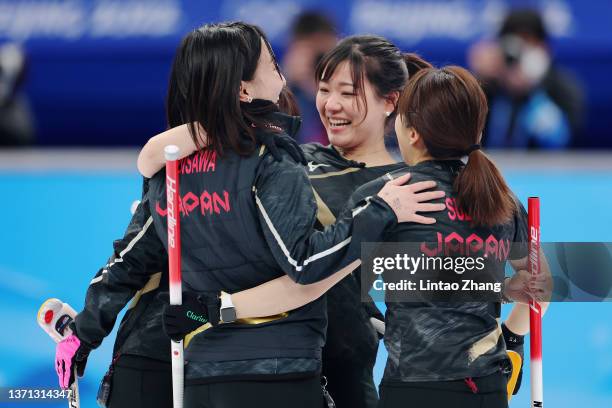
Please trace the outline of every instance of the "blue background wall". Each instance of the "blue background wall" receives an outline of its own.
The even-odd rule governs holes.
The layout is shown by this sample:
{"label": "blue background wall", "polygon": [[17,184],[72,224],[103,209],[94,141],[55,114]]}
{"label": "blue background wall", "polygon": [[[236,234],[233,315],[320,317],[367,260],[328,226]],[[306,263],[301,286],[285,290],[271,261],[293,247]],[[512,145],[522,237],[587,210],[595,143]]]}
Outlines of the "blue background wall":
{"label": "blue background wall", "polygon": [[258,24],[267,32],[278,54],[282,57],[288,38],[288,30],[293,17],[305,9],[323,9],[337,20],[342,35],[357,33],[374,33],[386,36],[408,51],[416,51],[436,64],[455,63],[464,65],[467,46],[477,39],[494,34],[499,20],[507,9],[518,6],[535,6],[542,10],[552,35],[552,47],[559,63],[567,67],[584,83],[588,102],[587,127],[579,146],[612,146],[609,130],[612,126],[612,81],[608,80],[612,64],[612,2],[571,0],[422,0],[408,1],[386,0],[239,0],[123,0],[44,0],[22,1],[0,0],[0,42],[10,39],[23,43],[30,60],[29,76],[25,88],[36,114],[40,145],[138,145],[165,127],[163,104],[172,57],[181,37],[190,30],[206,22],[241,19]]}

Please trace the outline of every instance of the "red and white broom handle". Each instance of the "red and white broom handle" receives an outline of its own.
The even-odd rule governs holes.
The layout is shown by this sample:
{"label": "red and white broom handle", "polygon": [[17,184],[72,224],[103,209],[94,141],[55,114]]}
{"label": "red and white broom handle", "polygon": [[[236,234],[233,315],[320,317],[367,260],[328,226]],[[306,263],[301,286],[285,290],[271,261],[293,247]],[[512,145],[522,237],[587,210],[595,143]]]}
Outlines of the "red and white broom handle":
{"label": "red and white broom handle", "polygon": [[[529,304],[530,308],[530,359],[532,408],[543,407],[543,382],[542,359],[542,312],[540,304],[532,299]],[[538,197],[528,197],[528,204],[529,249],[529,272],[533,275],[538,275],[540,272],[540,201]]]}
{"label": "red and white broom handle", "polygon": [[[164,150],[166,162],[167,219],[168,243],[169,269],[169,281],[170,305],[182,305],[181,262],[180,217],[178,165],[179,150],[177,146],[173,145],[167,145]],[[171,340],[172,385],[173,387],[173,408],[183,408],[184,371],[183,340],[177,342]]]}

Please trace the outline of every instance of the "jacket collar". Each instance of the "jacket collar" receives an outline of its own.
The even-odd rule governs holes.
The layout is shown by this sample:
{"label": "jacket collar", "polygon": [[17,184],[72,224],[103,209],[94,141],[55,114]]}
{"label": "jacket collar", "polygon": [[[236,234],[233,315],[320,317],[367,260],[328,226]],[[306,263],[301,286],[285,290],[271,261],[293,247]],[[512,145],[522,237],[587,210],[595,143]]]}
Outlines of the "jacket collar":
{"label": "jacket collar", "polygon": [[349,168],[361,168],[365,167],[365,163],[362,163],[347,159],[341,155],[337,149],[331,144],[325,146],[319,143],[307,143],[302,145],[302,149],[306,155],[307,160],[311,161],[314,163],[323,163],[330,165],[339,170],[343,170]]}
{"label": "jacket collar", "polygon": [[331,154],[339,161],[343,163],[347,167],[351,167],[364,168],[366,167],[366,163],[348,159],[341,155],[339,151],[336,148],[336,147],[331,144],[328,145]]}
{"label": "jacket collar", "polygon": [[302,123],[302,119],[298,116],[291,116],[283,113],[279,111],[270,113],[271,120],[279,125],[287,134],[293,138],[297,135]]}
{"label": "jacket collar", "polygon": [[266,118],[271,122],[271,126],[278,126],[290,136],[294,138],[299,131],[302,121],[299,116],[291,116],[280,112],[277,104],[267,100],[255,99],[249,104],[249,108],[257,110],[262,109],[270,109],[270,112],[266,114]]}

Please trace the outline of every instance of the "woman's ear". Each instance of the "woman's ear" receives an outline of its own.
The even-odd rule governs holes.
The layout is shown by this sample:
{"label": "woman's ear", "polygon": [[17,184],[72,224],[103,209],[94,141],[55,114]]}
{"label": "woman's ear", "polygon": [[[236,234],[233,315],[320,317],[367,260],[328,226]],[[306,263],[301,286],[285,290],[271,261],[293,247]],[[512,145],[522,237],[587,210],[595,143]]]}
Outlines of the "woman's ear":
{"label": "woman's ear", "polygon": [[251,103],[253,99],[253,97],[249,95],[249,89],[250,87],[248,83],[244,81],[241,81],[241,84],[239,94],[239,98],[241,102]]}
{"label": "woman's ear", "polygon": [[410,128],[409,141],[412,147],[418,150],[427,152],[427,148],[425,144],[423,139],[417,130],[413,128]]}
{"label": "woman's ear", "polygon": [[[391,112],[391,113],[395,111],[400,94],[398,91],[395,91],[390,93],[384,98],[385,102],[385,112]],[[390,116],[390,113],[389,115],[386,116]]]}
{"label": "woman's ear", "polygon": [[409,127],[407,131],[407,135],[410,145],[415,147],[419,147],[419,144],[422,144],[422,140],[419,133],[418,133],[414,127]]}

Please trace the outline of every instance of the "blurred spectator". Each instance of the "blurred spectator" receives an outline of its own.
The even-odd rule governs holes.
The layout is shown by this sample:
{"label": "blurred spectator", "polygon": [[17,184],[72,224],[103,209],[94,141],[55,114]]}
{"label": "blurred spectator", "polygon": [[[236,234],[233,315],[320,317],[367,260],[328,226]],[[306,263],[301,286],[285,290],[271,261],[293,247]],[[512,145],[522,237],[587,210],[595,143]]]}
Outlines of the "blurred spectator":
{"label": "blurred spectator", "polygon": [[22,50],[18,45],[12,43],[8,43],[0,46],[0,146],[18,146],[29,145],[34,142],[34,133],[32,117],[26,98],[20,94],[20,88],[23,82],[25,71],[25,56]]}
{"label": "blurred spectator", "polygon": [[542,19],[538,12],[531,10],[514,10],[506,16],[500,29],[497,41],[482,41],[472,46],[469,51],[468,60],[472,70],[480,77],[489,99],[489,116],[483,140],[486,147],[501,148],[540,148],[549,149],[569,147],[573,144],[581,129],[584,107],[584,102],[582,89],[573,77],[557,68],[553,63],[546,30]]}
{"label": "blurred spectator", "polygon": [[328,144],[327,136],[319,118],[315,103],[316,93],[316,84],[314,78],[315,67],[324,54],[335,46],[338,39],[335,25],[329,17],[319,12],[313,11],[307,11],[298,15],[292,25],[291,32],[291,39],[289,43],[282,63],[288,84],[297,99],[303,122],[298,138],[300,143],[317,142]]}

